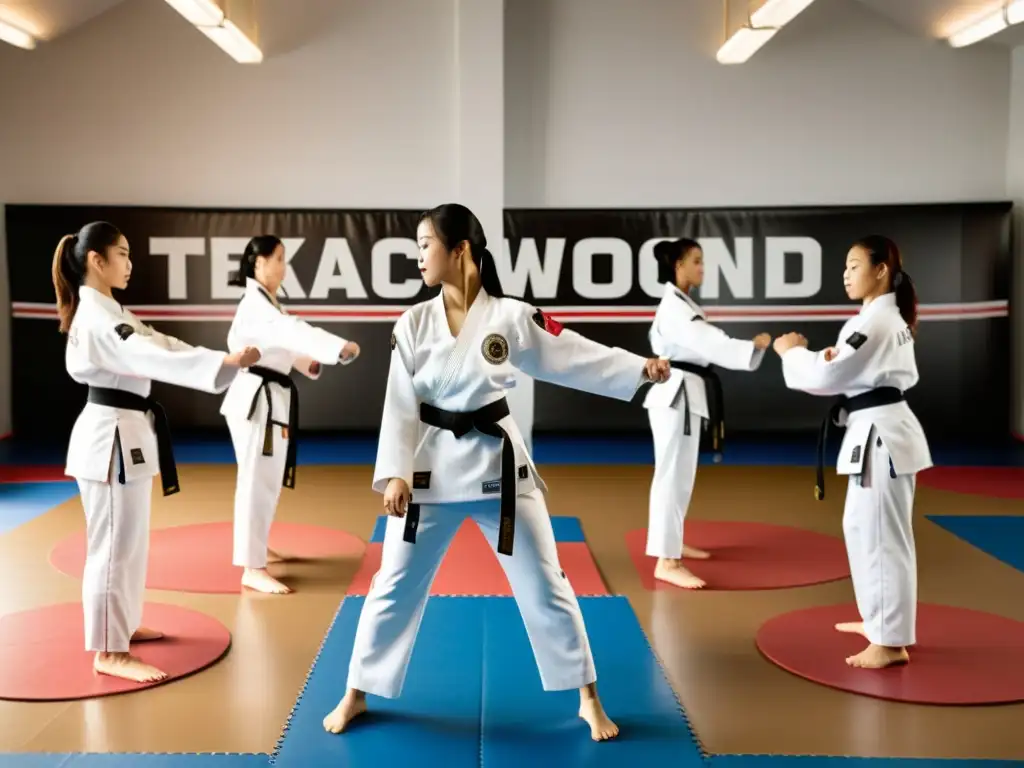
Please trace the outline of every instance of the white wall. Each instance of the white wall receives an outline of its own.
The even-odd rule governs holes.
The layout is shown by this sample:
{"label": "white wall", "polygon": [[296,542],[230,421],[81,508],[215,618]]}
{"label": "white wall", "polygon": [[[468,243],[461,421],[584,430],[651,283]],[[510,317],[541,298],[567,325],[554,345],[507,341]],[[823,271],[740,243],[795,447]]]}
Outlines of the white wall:
{"label": "white wall", "polygon": [[1013,265],[1014,290],[1011,299],[1011,309],[1013,321],[1014,399],[1014,430],[1018,436],[1024,436],[1024,44],[1013,50],[1012,57],[1012,81],[1010,99],[1009,139],[1007,169],[1007,190],[1009,197],[1015,201],[1014,234],[1015,255]]}
{"label": "white wall", "polygon": [[818,0],[742,67],[722,67],[713,56],[722,39],[721,3],[716,0],[517,0],[507,3],[506,126],[507,146],[506,205],[513,207],[731,206],[952,201],[1004,198],[1008,120],[1009,57],[1006,47],[987,45],[956,51],[939,41],[923,40],[893,26],[852,0]]}

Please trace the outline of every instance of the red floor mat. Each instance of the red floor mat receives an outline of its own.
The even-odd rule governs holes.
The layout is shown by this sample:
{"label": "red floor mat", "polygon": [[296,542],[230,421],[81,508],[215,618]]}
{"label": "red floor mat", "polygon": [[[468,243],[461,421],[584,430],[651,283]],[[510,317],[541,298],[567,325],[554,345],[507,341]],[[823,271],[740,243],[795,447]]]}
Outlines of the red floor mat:
{"label": "red floor mat", "polygon": [[757,631],[756,642],[759,650],[776,665],[800,677],[833,688],[892,701],[952,705],[994,704],[1024,701],[1024,623],[989,613],[942,605],[922,604],[918,606],[917,645],[909,649],[910,664],[879,670],[853,669],[845,663],[846,657],[862,651],[869,642],[862,637],[834,631],[835,623],[859,620],[856,605],[850,604],[818,607],[785,614],[769,620]]}
{"label": "red floor mat", "polygon": [[[712,557],[707,560],[686,560],[685,565],[693,573],[707,583],[704,589],[721,590],[752,590],[788,588],[823,583],[849,577],[849,566],[844,542],[839,538],[795,527],[746,522],[723,522],[687,520],[685,524],[685,541],[690,546],[708,551]],[[681,589],[653,578],[656,558],[645,555],[647,530],[634,530],[626,534],[626,545],[645,589]]]}
{"label": "red floor mat", "polygon": [[74,479],[65,475],[63,466],[32,466],[0,465],[0,483],[33,482],[48,482],[63,481],[74,482]]}
{"label": "red floor mat", "polygon": [[1024,467],[952,467],[944,466],[930,468],[918,474],[918,481],[921,486],[963,494],[1006,499],[1024,499]]}
{"label": "red floor mat", "polygon": [[[199,593],[239,594],[242,568],[232,565],[232,522],[218,522],[155,529],[151,531],[149,560],[146,586],[151,589]],[[366,544],[359,538],[344,531],[316,526],[274,522],[271,530],[269,546],[278,552],[304,559],[320,559],[333,558],[356,559],[363,554]],[[86,553],[85,532],[80,531],[57,544],[50,554],[50,562],[58,571],[77,578],[82,578]],[[270,574],[286,578],[288,563],[270,566]]]}
{"label": "red floor mat", "polygon": [[48,701],[84,699],[144,689],[189,675],[218,661],[228,650],[231,640],[230,631],[217,620],[198,612],[173,605],[148,603],[144,606],[143,625],[166,633],[164,640],[135,644],[130,648],[134,655],[168,673],[169,678],[159,683],[137,683],[94,673],[92,666],[94,654],[84,651],[83,609],[80,603],[66,603],[0,616],[0,699],[27,701]]}
{"label": "red floor mat", "polygon": [[[430,594],[436,596],[511,596],[512,592],[501,565],[480,529],[472,520],[466,519],[457,532],[435,578]],[[601,596],[609,594],[586,543],[582,542],[561,542],[556,545],[562,567],[576,594],[582,596]],[[360,568],[347,591],[349,595],[366,595],[372,578],[380,566],[382,543],[369,543]]]}

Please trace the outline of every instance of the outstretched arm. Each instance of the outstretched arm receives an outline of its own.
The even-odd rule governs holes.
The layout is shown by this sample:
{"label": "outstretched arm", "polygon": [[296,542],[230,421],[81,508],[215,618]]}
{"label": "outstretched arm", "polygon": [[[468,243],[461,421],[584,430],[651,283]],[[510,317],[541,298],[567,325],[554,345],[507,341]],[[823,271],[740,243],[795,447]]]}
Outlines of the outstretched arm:
{"label": "outstretched arm", "polygon": [[411,487],[415,452],[419,431],[419,405],[413,382],[414,364],[413,350],[414,339],[408,313],[396,323],[391,342],[392,349],[372,487],[377,492],[384,493],[391,479],[396,478],[405,481],[407,487]]}
{"label": "outstretched arm", "polygon": [[277,348],[286,350],[300,357],[306,357],[325,365],[332,365],[339,362],[348,340],[311,325],[302,319],[277,311],[269,304],[245,317],[245,323],[236,330],[247,339],[265,349]]}
{"label": "outstretched arm", "polygon": [[658,331],[675,346],[691,350],[712,364],[726,369],[752,371],[757,369],[763,360],[767,342],[759,349],[754,340],[742,340],[731,337],[719,328],[710,324],[701,317],[684,310],[682,304],[668,303],[659,310]]}
{"label": "outstretched arm", "polygon": [[883,337],[877,333],[868,335],[855,331],[847,336],[837,347],[814,353],[802,345],[792,346],[781,353],[782,367],[785,383],[788,388],[820,396],[837,396],[850,389],[853,382],[870,365],[872,360],[883,348]]}
{"label": "outstretched arm", "polygon": [[631,400],[640,386],[644,383],[647,359],[623,349],[605,346],[564,327],[541,312],[524,304],[522,313],[515,320],[515,339],[511,340],[509,356],[512,364],[528,375],[540,380],[569,388],[626,401]]}

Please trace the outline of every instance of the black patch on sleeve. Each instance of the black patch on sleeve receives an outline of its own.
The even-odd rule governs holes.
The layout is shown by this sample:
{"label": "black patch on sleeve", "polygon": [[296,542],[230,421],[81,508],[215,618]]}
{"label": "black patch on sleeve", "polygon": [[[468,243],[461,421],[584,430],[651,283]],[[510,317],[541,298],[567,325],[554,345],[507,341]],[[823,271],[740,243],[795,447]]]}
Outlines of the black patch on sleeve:
{"label": "black patch on sleeve", "polygon": [[855,349],[859,349],[867,340],[867,336],[858,332],[854,332],[846,339],[846,343]]}
{"label": "black patch on sleeve", "polygon": [[122,341],[126,340],[135,333],[134,327],[126,323],[115,325],[115,331]]}
{"label": "black patch on sleeve", "polygon": [[542,311],[538,309],[533,313],[532,318],[533,322],[541,328],[546,330],[544,316]]}

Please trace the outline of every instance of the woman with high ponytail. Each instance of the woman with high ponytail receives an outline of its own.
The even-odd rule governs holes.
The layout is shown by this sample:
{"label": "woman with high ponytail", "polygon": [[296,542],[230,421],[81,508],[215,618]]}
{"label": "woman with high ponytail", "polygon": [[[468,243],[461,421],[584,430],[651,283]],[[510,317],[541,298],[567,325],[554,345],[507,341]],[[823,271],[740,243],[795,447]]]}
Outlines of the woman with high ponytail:
{"label": "woman with high ponytail", "polygon": [[823,422],[819,436],[815,497],[824,499],[824,454],[829,426],[833,423],[847,427],[837,462],[837,473],[849,476],[842,524],[860,621],[839,623],[835,630],[863,635],[869,643],[865,649],[845,660],[851,667],[876,669],[909,662],[908,648],[916,643],[917,565],[912,521],[917,473],[932,466],[929,446],[918,419],[905,400],[905,393],[919,382],[915,351],[917,331],[917,295],[897,245],[886,236],[872,235],[856,241],[847,253],[843,280],[848,297],[862,303],[859,313],[843,325],[836,345],[819,352],[808,351],[806,339],[795,332],[777,338],[774,347],[781,357],[784,377],[788,388],[838,399]]}
{"label": "woman with high ponytail", "polygon": [[111,223],[93,222],[62,238],[55,251],[52,273],[61,333],[67,333],[66,368],[74,382],[88,386],[87,401],[72,430],[65,471],[78,482],[86,520],[87,550],[82,586],[85,648],[94,653],[94,671],[143,683],[163,679],[167,674],[130,653],[129,644],[162,639],[161,631],[140,626],[146,577],[152,478],[159,473],[165,496],[178,492],[179,488],[166,414],[150,394],[152,379],[209,393],[224,392],[239,368],[258,361],[259,351],[250,347],[231,354],[191,346],[146,326],[114,299],[113,291],[126,289],[132,272],[128,241]]}
{"label": "woman with high ponytail", "polygon": [[597,694],[594,662],[576,597],[561,568],[544,496],[544,486],[509,408],[505,393],[518,370],[535,379],[625,401],[631,400],[643,382],[666,380],[668,363],[599,344],[568,329],[525,302],[504,295],[481,223],[467,207],[450,203],[424,213],[418,224],[419,268],[427,287],[441,286],[439,294],[408,309],[398,320],[390,339],[391,359],[373,483],[388,516],[381,563],[362,608],[349,667],[348,690],[323,723],[326,730],[337,734],[366,709],[365,693],[391,698],[399,696],[434,573],[462,521],[472,517],[496,551],[520,609],[545,691],[579,689],[581,715],[595,741],[616,737],[619,728],[606,716]]}
{"label": "woman with high ponytail", "polygon": [[264,350],[260,365],[249,366],[233,380],[220,410],[228,426],[237,461],[237,471],[234,510],[233,565],[243,568],[241,586],[263,593],[284,594],[292,590],[267,572],[268,563],[287,559],[268,548],[268,539],[282,488],[295,488],[300,393],[292,377],[293,370],[310,379],[319,379],[322,365],[349,364],[360,354],[359,345],[288,314],[277,300],[287,269],[284,246],[278,237],[267,234],[253,237],[244,248],[238,271],[229,282],[245,289],[227,336],[228,349],[235,350],[251,346]]}
{"label": "woman with high ponytail", "polygon": [[702,435],[706,432],[715,457],[719,461],[724,437],[724,398],[720,379],[712,366],[752,372],[759,368],[772,337],[763,332],[751,340],[735,339],[707,321],[706,313],[690,295],[691,290],[702,285],[704,273],[703,250],[698,242],[685,238],[657,243],[654,250],[661,282],[665,283],[662,297],[649,333],[653,353],[669,361],[678,372],[667,386],[651,388],[645,399],[654,444],[655,464],[649,499],[649,518],[646,555],[656,558],[655,578],[685,589],[701,589],[706,583],[684,566],[684,559],[708,559],[711,554],[684,544],[684,525],[695,482]]}

